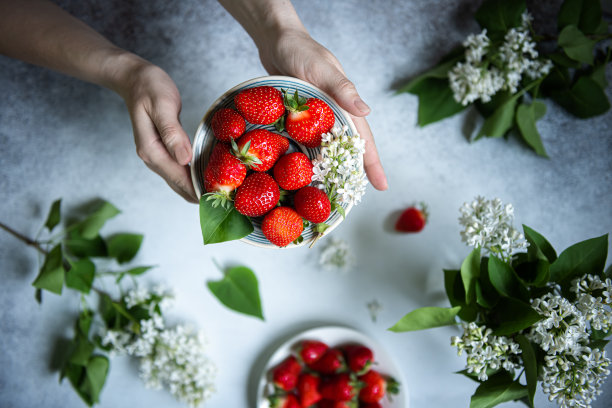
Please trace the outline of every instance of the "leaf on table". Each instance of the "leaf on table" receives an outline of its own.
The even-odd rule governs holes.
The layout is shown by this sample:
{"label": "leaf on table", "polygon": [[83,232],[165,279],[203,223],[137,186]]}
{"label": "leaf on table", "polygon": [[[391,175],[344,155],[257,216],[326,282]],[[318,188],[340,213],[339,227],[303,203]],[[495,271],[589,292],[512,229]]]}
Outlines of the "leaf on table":
{"label": "leaf on table", "polygon": [[497,292],[506,297],[521,298],[527,299],[528,297],[525,289],[522,285],[511,266],[495,256],[490,256],[488,263],[488,277]]}
{"label": "leaf on table", "polygon": [[531,228],[523,224],[523,229],[526,240],[529,242],[528,253],[531,260],[540,259],[544,259],[551,263],[557,259],[557,255],[555,250],[545,237]]}
{"label": "leaf on table", "polygon": [[61,199],[57,199],[59,200],[54,201],[51,206],[45,223],[45,227],[51,232],[59,223],[61,219]]}
{"label": "leaf on table", "polygon": [[95,275],[95,265],[90,259],[82,259],[80,260],[69,260],[70,268],[66,271],[65,278],[66,286],[80,291],[86,294],[90,292]]}
{"label": "leaf on table", "polygon": [[461,307],[457,305],[457,307],[448,308],[438,307],[424,307],[416,309],[402,317],[395,325],[388,329],[389,330],[395,332],[400,332],[415,331],[438,327],[452,325],[456,325],[456,317]]}
{"label": "leaf on table", "polygon": [[470,408],[490,408],[504,402],[517,400],[527,396],[528,392],[527,387],[513,380],[512,376],[507,371],[503,371],[494,375],[480,385],[476,390],[470,401]]}
{"label": "leaf on table", "polygon": [[[597,275],[604,278],[604,271],[608,248],[608,234],[580,242],[569,247],[560,254],[556,261],[552,263],[550,268],[551,280],[560,284],[569,283],[572,279],[581,277],[586,274]],[[569,293],[569,289],[564,288],[564,292]]]}
{"label": "leaf on table", "polygon": [[542,318],[530,305],[519,300],[511,298],[501,298],[499,302],[491,312],[490,319],[493,330],[493,334],[499,336],[506,336],[511,335],[529,327]]}
{"label": "leaf on table", "polygon": [[541,140],[541,137],[535,123],[539,115],[541,117],[546,110],[546,105],[543,103],[535,100],[530,104],[520,104],[516,111],[516,120],[517,126],[521,135],[527,144],[539,155],[543,157],[548,157],[548,156]]}
{"label": "leaf on table", "polygon": [[87,239],[94,239],[97,235],[108,219],[109,220],[121,212],[112,204],[106,201],[102,200],[91,214],[83,220],[71,226],[77,232],[80,237]]}
{"label": "leaf on table", "polygon": [[61,245],[57,244],[46,256],[43,265],[38,275],[32,284],[35,288],[42,289],[61,295],[65,277],[65,270],[63,264],[63,255]]}
{"label": "leaf on table", "polygon": [[596,81],[587,76],[581,76],[571,88],[558,91],[551,90],[549,93],[556,103],[557,103],[570,113],[580,118],[590,118],[607,112],[610,108],[610,104],[604,91]]}
{"label": "leaf on table", "polygon": [[94,238],[88,239],[82,237],[75,231],[70,233],[64,243],[67,252],[78,258],[101,257],[108,257],[108,250],[105,242],[100,235],[95,236]]}
{"label": "leaf on table", "polygon": [[143,239],[143,235],[139,234],[125,233],[114,235],[108,239],[106,243],[108,248],[108,256],[116,259],[120,263],[125,263],[130,261],[135,257],[139,250]]}
{"label": "leaf on table", "polygon": [[418,95],[418,126],[424,126],[439,121],[462,111],[467,107],[456,101],[447,79],[442,79],[428,78],[421,81],[418,85],[414,86],[412,93]]}
{"label": "leaf on table", "polygon": [[465,303],[468,305],[475,303],[476,299],[475,286],[476,281],[480,275],[480,248],[477,247],[471,251],[469,255],[465,258],[461,266],[461,276],[465,292]]}
{"label": "leaf on table", "polygon": [[528,391],[527,400],[529,407],[534,408],[534,398],[538,381],[538,370],[535,352],[531,343],[524,335],[520,334],[515,339],[521,348],[522,354],[523,364],[525,371],[527,390]]}
{"label": "leaf on table", "polygon": [[592,65],[594,60],[594,49],[596,42],[588,37],[575,25],[568,25],[559,33],[558,44],[564,51],[567,56],[576,61]]}
{"label": "leaf on table", "polygon": [[91,400],[95,403],[99,402],[99,396],[106,380],[109,368],[109,361],[107,357],[99,355],[93,355],[90,359],[86,367],[86,385],[89,390],[91,396]]}
{"label": "leaf on table", "polygon": [[515,112],[518,96],[509,99],[495,110],[492,115],[486,118],[476,138],[478,139],[484,136],[494,138],[498,138],[504,136],[511,128],[514,122]]}
{"label": "leaf on table", "polygon": [[476,20],[483,29],[487,29],[487,34],[492,41],[502,40],[506,32],[511,28],[520,26],[522,21],[521,16],[526,9],[526,4],[525,0],[485,0],[475,14]]}
{"label": "leaf on table", "polygon": [[570,25],[576,26],[585,33],[590,34],[597,33],[600,29],[602,21],[602,12],[601,5],[599,0],[565,0],[562,4],[558,16],[558,26],[560,30]]}
{"label": "leaf on table", "polygon": [[225,208],[222,206],[213,207],[212,202],[208,200],[202,195],[199,205],[200,222],[204,245],[241,239],[255,230],[249,218],[241,214],[232,206]]}
{"label": "leaf on table", "polygon": [[229,268],[225,273],[224,278],[218,281],[208,281],[207,286],[214,296],[223,304],[230,309],[240,313],[256,317],[262,320],[265,320],[263,316],[257,278],[252,270],[243,266]]}

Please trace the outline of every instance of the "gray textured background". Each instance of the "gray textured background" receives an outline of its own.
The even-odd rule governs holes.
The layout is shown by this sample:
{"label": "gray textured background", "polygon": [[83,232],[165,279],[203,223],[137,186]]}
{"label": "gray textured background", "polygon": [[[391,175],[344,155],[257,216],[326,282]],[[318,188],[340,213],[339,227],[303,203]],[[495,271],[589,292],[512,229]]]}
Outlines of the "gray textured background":
{"label": "gray textured background", "polygon": [[[517,225],[524,223],[543,233],[559,251],[578,241],[611,232],[612,112],[587,121],[573,118],[548,101],[547,116],[537,124],[551,160],[539,158],[514,138],[467,143],[462,132],[472,118],[467,112],[423,128],[416,127],[417,99],[411,95],[394,96],[392,87],[426,69],[478,27],[470,17],[480,2],[473,0],[351,1],[295,0],[295,7],[312,35],[336,55],[372,110],[369,118],[391,188],[383,194],[372,189],[333,235],[347,240],[356,255],[357,264],[347,276],[317,270],[318,249],[300,249],[273,253],[235,242],[206,248],[201,245],[197,207],[184,202],[136,157],[128,114],[121,99],[110,91],[0,56],[0,162],[1,220],[28,235],[35,235],[53,199],[63,197],[66,210],[100,195],[123,211],[104,231],[141,231],[146,237],[136,263],[159,265],[149,279],[169,283],[178,294],[174,318],[203,327],[209,335],[211,355],[219,367],[218,390],[208,407],[247,407],[263,356],[282,337],[323,321],[347,323],[377,338],[394,357],[403,371],[412,407],[467,407],[473,384],[451,372],[462,369],[464,362],[449,345],[450,328],[396,335],[384,330],[413,308],[440,302],[441,268],[457,267],[469,250],[459,241],[458,207],[475,196],[498,197],[515,205]],[[247,79],[264,75],[254,44],[237,23],[214,1],[115,0],[103,2],[72,0],[60,4],[118,44],[163,67],[176,82],[183,99],[182,124],[192,136],[207,106],[227,89]],[[71,335],[71,322],[78,308],[78,298],[48,295],[41,307],[36,304],[30,284],[36,275],[37,254],[0,232],[0,407],[78,407],[83,405],[67,383],[58,386],[51,358],[55,338]],[[220,278],[212,258],[223,264],[243,263],[258,273],[266,323],[234,314],[221,307],[205,289],[205,280]],[[102,407],[178,406],[167,393],[144,390],[132,362],[121,358],[112,360],[112,369],[102,397]],[[428,227],[418,236],[396,236],[383,228],[392,213],[415,201],[427,201],[432,215]],[[376,323],[370,321],[364,304],[376,298],[384,307]],[[612,379],[594,407],[612,407]],[[541,1],[538,7],[554,14],[559,1]],[[553,406],[538,392],[538,406]],[[607,79],[612,82],[612,69],[607,69]]]}

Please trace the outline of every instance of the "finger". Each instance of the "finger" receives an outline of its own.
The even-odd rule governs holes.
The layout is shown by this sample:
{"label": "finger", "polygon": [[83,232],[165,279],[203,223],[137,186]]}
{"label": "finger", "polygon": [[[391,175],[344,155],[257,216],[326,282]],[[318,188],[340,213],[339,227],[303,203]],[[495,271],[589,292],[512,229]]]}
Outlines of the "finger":
{"label": "finger", "polygon": [[189,202],[197,202],[197,197],[191,179],[189,167],[185,165],[181,165],[176,162],[167,150],[160,138],[155,127],[145,112],[133,114],[134,134],[138,156],[143,160],[148,167],[162,177],[168,184],[171,188]]}
{"label": "finger", "polygon": [[189,138],[181,126],[179,119],[180,107],[171,102],[162,101],[155,104],[149,114],[166,149],[178,164],[185,165],[190,162],[192,154],[191,144]]}
{"label": "finger", "polygon": [[361,117],[352,117],[358,132],[365,141],[364,168],[367,176],[372,186],[378,190],[383,191],[388,188],[388,184],[386,176],[379,157],[372,133],[366,120]]}
{"label": "finger", "polygon": [[341,70],[333,66],[329,66],[324,73],[318,76],[315,84],[331,96],[344,109],[352,115],[360,117],[370,114],[370,108],[360,97],[355,86],[344,74]]}

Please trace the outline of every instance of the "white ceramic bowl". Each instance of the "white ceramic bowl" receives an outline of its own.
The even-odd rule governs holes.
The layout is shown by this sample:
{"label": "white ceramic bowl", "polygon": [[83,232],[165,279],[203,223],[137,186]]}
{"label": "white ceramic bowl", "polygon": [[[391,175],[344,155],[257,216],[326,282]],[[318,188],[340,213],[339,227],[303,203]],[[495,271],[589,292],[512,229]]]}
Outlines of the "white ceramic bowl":
{"label": "white ceramic bowl", "polygon": [[[216,140],[213,134],[210,124],[214,112],[219,109],[228,107],[235,108],[233,100],[235,95],[245,89],[261,86],[271,86],[280,90],[283,89],[292,94],[297,90],[300,96],[307,98],[313,97],[321,99],[328,104],[334,113],[335,119],[335,126],[348,126],[348,135],[352,135],[357,133],[354,123],[348,113],[344,110],[327,94],[311,84],[293,77],[279,76],[268,76],[248,80],[228,90],[213,103],[205,114],[196,132],[193,143],[193,156],[191,164],[191,172],[192,180],[198,199],[205,191],[203,184],[203,173]],[[278,248],[267,240],[261,230],[261,218],[253,218],[254,231],[241,241],[257,246],[269,248]],[[291,141],[290,151],[303,151],[311,160],[317,157],[320,148],[307,148],[292,140],[287,133],[281,133]],[[326,230],[324,235],[328,234],[342,222],[344,218],[334,210],[326,222],[330,227]],[[299,244],[289,244],[285,249],[309,244],[316,238],[316,234],[310,229],[305,229],[302,234],[303,242]],[[273,125],[257,125],[246,122],[246,132],[260,127],[277,133]],[[352,208],[352,204],[343,204],[346,216]]]}

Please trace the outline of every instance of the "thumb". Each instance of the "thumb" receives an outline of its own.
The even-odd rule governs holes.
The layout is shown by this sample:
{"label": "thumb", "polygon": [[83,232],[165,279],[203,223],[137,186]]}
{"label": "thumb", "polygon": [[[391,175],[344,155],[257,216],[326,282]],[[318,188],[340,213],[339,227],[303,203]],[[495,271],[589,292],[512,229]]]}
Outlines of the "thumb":
{"label": "thumb", "polygon": [[352,115],[362,117],[368,115],[370,112],[370,108],[360,97],[354,84],[345,76],[343,72],[335,68],[327,77],[323,83],[318,84],[323,90],[332,96],[337,103],[344,109]]}
{"label": "thumb", "polygon": [[181,126],[178,116],[178,111],[174,115],[172,109],[167,109],[161,108],[158,115],[152,115],[157,130],[163,143],[170,154],[179,165],[186,165],[191,161],[192,151],[191,144],[189,138]]}

